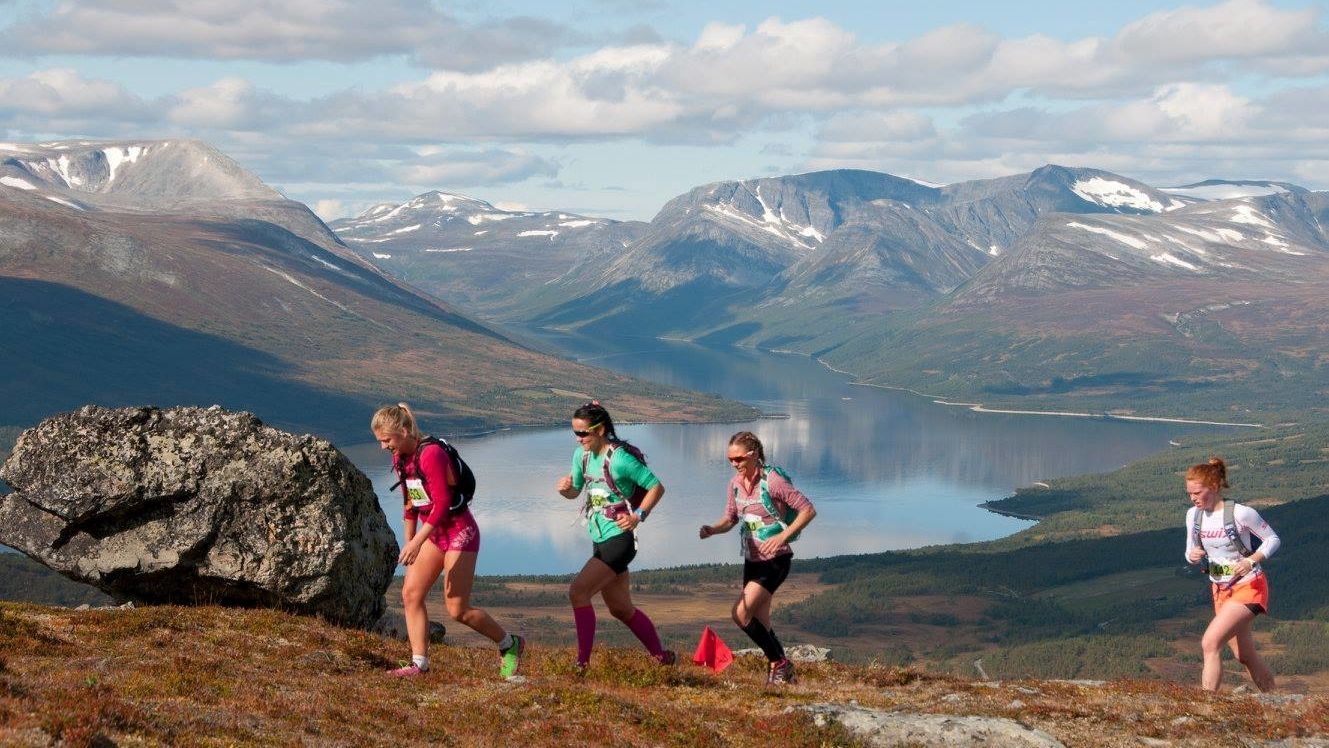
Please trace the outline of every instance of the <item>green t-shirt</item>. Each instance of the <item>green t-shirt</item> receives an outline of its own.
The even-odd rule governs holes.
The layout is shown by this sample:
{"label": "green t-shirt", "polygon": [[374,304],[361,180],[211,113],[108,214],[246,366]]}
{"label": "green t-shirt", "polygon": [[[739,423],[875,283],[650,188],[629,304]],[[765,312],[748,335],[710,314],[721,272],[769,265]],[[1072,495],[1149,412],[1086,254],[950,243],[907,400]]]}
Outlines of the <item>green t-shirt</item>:
{"label": "green t-shirt", "polygon": [[583,448],[579,447],[574,451],[571,474],[573,487],[580,492],[585,486],[588,495],[586,499],[589,517],[588,529],[593,542],[602,542],[625,532],[613,520],[605,516],[601,510],[608,505],[622,501],[632,494],[638,486],[648,490],[658,485],[660,481],[651,470],[626,449],[620,448],[614,451],[610,464],[610,470],[617,488],[623,493],[622,497],[614,495],[604,479],[603,455],[591,454],[584,475],[582,470]]}

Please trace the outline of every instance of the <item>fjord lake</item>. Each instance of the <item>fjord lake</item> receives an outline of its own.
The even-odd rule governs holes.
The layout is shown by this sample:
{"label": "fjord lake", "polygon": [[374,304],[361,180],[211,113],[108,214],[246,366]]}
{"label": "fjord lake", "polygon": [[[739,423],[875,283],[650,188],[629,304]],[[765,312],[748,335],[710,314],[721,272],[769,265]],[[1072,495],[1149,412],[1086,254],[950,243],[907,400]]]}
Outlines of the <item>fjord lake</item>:
{"label": "fjord lake", "polygon": [[[794,545],[796,558],[855,554],[994,539],[1030,526],[1029,521],[998,515],[977,506],[1049,478],[1111,470],[1144,456],[1169,449],[1169,440],[1210,426],[975,412],[910,393],[858,385],[807,357],[645,338],[614,340],[543,334],[538,343],[584,362],[656,382],[710,392],[754,405],[768,417],[738,424],[617,424],[618,435],[641,448],[667,492],[640,531],[634,569],[739,561],[738,530],[701,541],[697,528],[722,518],[731,468],[724,457],[728,439],[735,431],[751,430],[763,440],[769,463],[783,467],[817,507],[818,516]],[[577,571],[591,554],[590,540],[579,520],[579,502],[564,499],[553,490],[558,479],[570,471],[575,442],[569,427],[519,428],[473,437],[437,434],[454,442],[477,475],[478,489],[472,508],[483,533],[477,571],[484,575],[559,574]],[[371,442],[342,449],[373,481],[385,514],[400,540],[403,532],[401,495],[391,492],[390,456]],[[582,393],[574,381],[559,387]]]}

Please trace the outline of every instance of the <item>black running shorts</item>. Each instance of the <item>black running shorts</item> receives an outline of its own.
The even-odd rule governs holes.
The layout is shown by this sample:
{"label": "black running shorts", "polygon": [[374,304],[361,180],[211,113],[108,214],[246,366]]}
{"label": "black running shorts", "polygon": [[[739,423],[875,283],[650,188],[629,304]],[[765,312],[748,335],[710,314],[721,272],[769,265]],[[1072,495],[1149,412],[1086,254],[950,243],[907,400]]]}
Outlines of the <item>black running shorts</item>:
{"label": "black running shorts", "polygon": [[593,544],[593,558],[599,559],[617,573],[621,574],[627,571],[630,563],[635,557],[637,552],[634,533],[630,532],[624,532],[605,541]]}
{"label": "black running shorts", "polygon": [[785,554],[768,561],[756,561],[744,560],[743,583],[745,587],[750,581],[755,581],[770,593],[774,594],[784,581],[790,572],[793,554]]}

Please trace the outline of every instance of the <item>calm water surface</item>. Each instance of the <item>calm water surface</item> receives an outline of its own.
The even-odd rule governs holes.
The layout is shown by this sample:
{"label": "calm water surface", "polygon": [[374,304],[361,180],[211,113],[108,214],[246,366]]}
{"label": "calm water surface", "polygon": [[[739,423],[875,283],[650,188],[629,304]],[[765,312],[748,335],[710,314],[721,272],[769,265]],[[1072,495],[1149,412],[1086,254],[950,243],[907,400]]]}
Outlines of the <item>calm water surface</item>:
{"label": "calm water surface", "polygon": [[[731,469],[724,458],[728,436],[742,428],[761,436],[770,462],[785,467],[818,508],[818,517],[794,547],[801,557],[862,553],[998,538],[1030,524],[979,509],[976,504],[1011,494],[1015,488],[1053,477],[1110,470],[1168,447],[1168,439],[1197,430],[1193,426],[975,413],[909,394],[854,385],[809,358],[650,340],[613,349],[602,341],[548,336],[541,341],[588,363],[651,380],[720,394],[787,417],[717,425],[620,425],[617,432],[643,449],[667,493],[639,534],[637,569],[738,560],[738,531],[699,541],[697,527],[720,519]],[[453,439],[478,476],[479,488],[473,509],[483,533],[478,569],[481,574],[567,573],[579,569],[591,553],[589,538],[578,520],[577,505],[554,492],[555,481],[570,470],[574,441],[569,428],[511,430],[476,438]],[[386,515],[401,539],[401,497],[390,493],[389,455],[372,442],[342,449],[373,481]]]}

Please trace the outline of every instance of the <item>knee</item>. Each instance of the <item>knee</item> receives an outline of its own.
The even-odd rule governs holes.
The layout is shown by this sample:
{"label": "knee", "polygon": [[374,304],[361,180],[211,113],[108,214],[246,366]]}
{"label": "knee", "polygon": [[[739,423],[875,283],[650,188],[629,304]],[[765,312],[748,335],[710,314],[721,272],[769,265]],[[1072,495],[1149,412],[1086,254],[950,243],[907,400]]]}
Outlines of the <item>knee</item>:
{"label": "knee", "polygon": [[610,606],[609,611],[615,618],[625,623],[629,622],[634,617],[636,610],[635,606]]}
{"label": "knee", "polygon": [[1249,666],[1258,659],[1254,656],[1254,652],[1245,647],[1239,647],[1234,650],[1234,657],[1242,666]]}
{"label": "knee", "polygon": [[731,617],[734,623],[740,628],[744,628],[749,622],[746,609],[741,603],[734,605],[731,611]]}
{"label": "knee", "polygon": [[587,590],[581,586],[574,583],[568,590],[568,597],[569,601],[573,607],[582,607],[590,604],[591,596]]}
{"label": "knee", "polygon": [[1221,638],[1215,635],[1206,634],[1201,641],[1201,648],[1204,655],[1209,656],[1220,655],[1224,642]]}
{"label": "knee", "polygon": [[404,607],[409,608],[417,608],[423,606],[426,595],[426,591],[412,587],[404,586],[402,590],[402,602]]}
{"label": "knee", "polygon": [[462,622],[470,610],[469,605],[462,601],[458,600],[448,599],[446,602],[446,610],[453,621]]}

